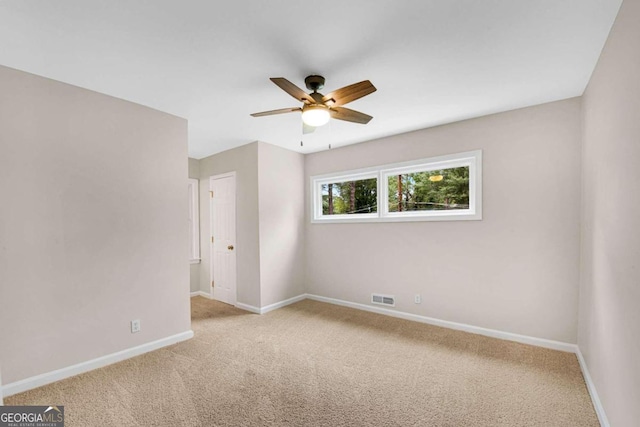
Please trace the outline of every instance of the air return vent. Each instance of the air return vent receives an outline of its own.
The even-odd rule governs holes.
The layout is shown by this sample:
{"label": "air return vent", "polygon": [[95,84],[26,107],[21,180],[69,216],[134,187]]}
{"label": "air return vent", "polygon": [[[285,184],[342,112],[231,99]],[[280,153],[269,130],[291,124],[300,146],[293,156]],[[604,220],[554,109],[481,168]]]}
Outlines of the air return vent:
{"label": "air return vent", "polygon": [[375,304],[387,305],[388,306],[395,306],[395,296],[376,294],[372,294],[372,298],[371,302]]}

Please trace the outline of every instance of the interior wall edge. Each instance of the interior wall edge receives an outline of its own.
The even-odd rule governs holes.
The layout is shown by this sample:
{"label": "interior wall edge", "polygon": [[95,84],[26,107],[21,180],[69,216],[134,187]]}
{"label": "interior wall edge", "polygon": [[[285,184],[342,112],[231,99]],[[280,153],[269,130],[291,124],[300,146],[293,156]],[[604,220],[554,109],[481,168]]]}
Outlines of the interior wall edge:
{"label": "interior wall edge", "polygon": [[586,362],[578,345],[576,348],[576,354],[584,379],[585,383],[593,404],[595,412],[602,427],[610,427],[610,424],[606,415],[603,405],[597,392],[595,384],[592,379]]}

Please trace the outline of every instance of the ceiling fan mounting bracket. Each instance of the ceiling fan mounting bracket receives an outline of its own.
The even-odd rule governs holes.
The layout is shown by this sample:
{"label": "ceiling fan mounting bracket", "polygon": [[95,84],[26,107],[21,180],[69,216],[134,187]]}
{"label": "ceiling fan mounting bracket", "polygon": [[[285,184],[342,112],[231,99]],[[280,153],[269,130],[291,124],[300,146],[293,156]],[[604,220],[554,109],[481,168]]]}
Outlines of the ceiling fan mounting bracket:
{"label": "ceiling fan mounting bracket", "polygon": [[316,92],[324,87],[325,82],[325,78],[323,76],[315,75],[310,75],[305,78],[305,84],[307,88],[308,89],[313,91]]}

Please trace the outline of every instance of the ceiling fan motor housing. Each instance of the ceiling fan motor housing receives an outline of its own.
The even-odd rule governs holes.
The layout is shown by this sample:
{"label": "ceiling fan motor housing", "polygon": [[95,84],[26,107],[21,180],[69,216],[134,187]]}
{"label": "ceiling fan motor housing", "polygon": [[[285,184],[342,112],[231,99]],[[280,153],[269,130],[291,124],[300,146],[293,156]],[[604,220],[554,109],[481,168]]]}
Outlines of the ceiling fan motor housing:
{"label": "ceiling fan motor housing", "polygon": [[316,92],[324,87],[325,82],[325,78],[323,76],[315,75],[310,75],[305,78],[305,84],[308,89],[313,91]]}

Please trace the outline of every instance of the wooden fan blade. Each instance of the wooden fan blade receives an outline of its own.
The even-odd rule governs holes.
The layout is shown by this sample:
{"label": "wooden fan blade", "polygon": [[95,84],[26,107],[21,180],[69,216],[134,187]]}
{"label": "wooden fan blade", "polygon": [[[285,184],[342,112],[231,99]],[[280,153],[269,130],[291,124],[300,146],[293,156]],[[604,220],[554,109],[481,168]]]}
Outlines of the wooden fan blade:
{"label": "wooden fan blade", "polygon": [[316,127],[310,126],[303,122],[303,134],[307,134],[312,133],[315,131]]}
{"label": "wooden fan blade", "polygon": [[292,112],[301,111],[301,108],[285,108],[283,109],[273,110],[255,113],[249,114],[254,117],[259,117],[273,115],[288,113]]}
{"label": "wooden fan blade", "polygon": [[363,113],[357,111],[342,107],[334,107],[330,109],[331,117],[335,119],[357,123],[363,124],[367,124],[373,117]]}
{"label": "wooden fan blade", "polygon": [[295,85],[286,79],[281,77],[276,78],[270,78],[270,80],[286,92],[299,101],[309,103],[314,103],[316,102],[311,96]]}
{"label": "wooden fan blade", "polygon": [[336,90],[326,95],[322,98],[322,102],[329,106],[338,105],[344,105],[374,92],[377,90],[369,80],[360,82]]}

